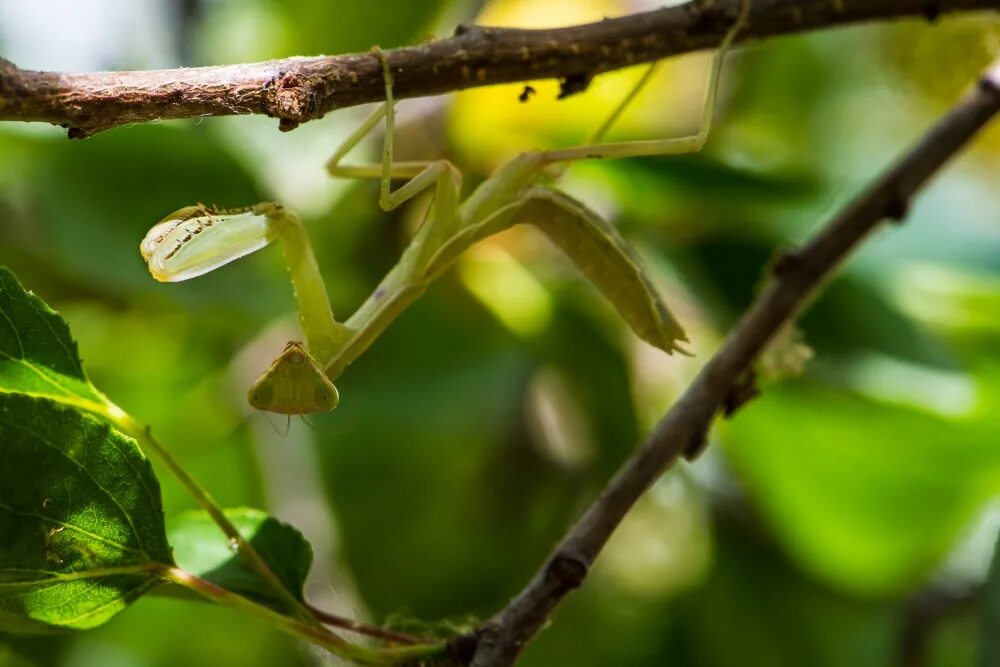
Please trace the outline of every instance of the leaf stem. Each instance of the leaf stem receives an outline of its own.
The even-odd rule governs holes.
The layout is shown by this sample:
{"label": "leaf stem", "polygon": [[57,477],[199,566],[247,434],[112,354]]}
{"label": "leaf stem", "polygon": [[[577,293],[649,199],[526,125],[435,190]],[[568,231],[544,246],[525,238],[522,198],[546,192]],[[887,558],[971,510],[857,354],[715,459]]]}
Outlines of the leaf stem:
{"label": "leaf stem", "polygon": [[320,626],[318,627],[284,615],[204,579],[176,567],[167,567],[161,572],[164,579],[182,586],[218,603],[230,606],[255,616],[294,636],[325,648],[339,657],[367,665],[393,665],[442,654],[446,649],[445,644],[423,644],[381,649],[376,649],[353,644]]}
{"label": "leaf stem", "polygon": [[[445,652],[444,643],[432,644],[419,638],[366,625],[312,608],[292,594],[277,577],[253,546],[242,535],[211,496],[163,445],[153,437],[150,430],[106,398],[106,404],[98,412],[140,443],[142,447],[153,451],[202,507],[235,547],[245,564],[255,572],[288,604],[291,615],[285,615],[179,568],[162,564],[145,565],[134,571],[154,572],[165,580],[178,584],[218,603],[225,604],[258,617],[294,636],[325,648],[340,657],[368,665],[393,665]],[[374,649],[350,642],[325,627],[323,622],[360,633],[409,644],[405,647]],[[125,568],[121,573],[130,573],[135,568]],[[101,574],[119,573],[108,571]]]}
{"label": "leaf stem", "polygon": [[144,426],[124,411],[109,401],[104,415],[122,430],[136,439],[142,447],[154,451],[170,471],[202,507],[225,535],[246,565],[260,576],[289,607],[290,611],[303,621],[318,628],[323,627],[299,599],[293,595],[277,577],[256,550],[242,535],[237,528],[226,516],[222,509],[198,481],[191,476],[164,446],[153,437],[149,428]]}
{"label": "leaf stem", "polygon": [[411,634],[390,630],[376,626],[368,625],[352,619],[321,610],[306,602],[306,606],[316,618],[326,624],[359,634],[382,639],[393,642],[410,645],[430,644],[431,640]]}

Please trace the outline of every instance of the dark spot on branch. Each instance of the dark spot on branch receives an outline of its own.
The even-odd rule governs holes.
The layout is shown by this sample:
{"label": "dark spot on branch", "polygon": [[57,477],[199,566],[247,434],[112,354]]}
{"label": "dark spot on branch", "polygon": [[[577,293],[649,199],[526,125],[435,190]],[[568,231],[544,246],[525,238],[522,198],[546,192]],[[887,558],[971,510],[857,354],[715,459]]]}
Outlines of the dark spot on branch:
{"label": "dark spot on branch", "polygon": [[588,573],[588,566],[579,558],[560,553],[553,558],[549,565],[549,571],[556,580],[562,590],[571,590],[580,586]]}
{"label": "dark spot on branch", "polygon": [[1000,94],[1000,78],[994,78],[988,75],[980,78],[978,82],[978,87],[983,91],[995,94]]}
{"label": "dark spot on branch", "polygon": [[818,276],[815,271],[811,269],[798,251],[792,250],[788,250],[778,254],[771,267],[771,272],[774,277],[778,279],[785,279],[795,275],[795,274],[804,275],[809,279],[813,279]]}
{"label": "dark spot on branch", "polygon": [[938,18],[941,13],[941,4],[940,0],[925,0],[923,11],[923,15],[928,21],[933,22]]}
{"label": "dark spot on branch", "polygon": [[700,429],[690,438],[688,443],[682,451],[683,458],[688,461],[692,461],[698,457],[705,449],[707,444],[707,439],[705,429]]}
{"label": "dark spot on branch", "polygon": [[717,32],[726,20],[725,13],[714,3],[700,2],[692,2],[683,6],[693,15],[690,26],[686,32],[690,35]]}
{"label": "dark spot on branch", "polygon": [[460,665],[467,665],[472,661],[479,643],[478,635],[474,633],[455,636],[447,643],[447,653],[450,659]]}
{"label": "dark spot on branch", "polygon": [[83,129],[79,127],[68,127],[67,131],[67,135],[70,140],[79,139],[83,139],[87,137],[88,133]]}
{"label": "dark spot on branch", "polygon": [[733,385],[720,403],[720,408],[724,417],[730,419],[738,410],[761,394],[757,379],[757,372],[749,367]]}
{"label": "dark spot on branch", "polygon": [[593,75],[589,74],[572,74],[560,80],[560,91],[556,99],[562,99],[585,91],[589,86]]}
{"label": "dark spot on branch", "polygon": [[898,223],[903,222],[907,216],[909,209],[909,199],[898,192],[894,192],[889,195],[886,205],[885,213],[888,218]]}
{"label": "dark spot on branch", "polygon": [[321,115],[314,82],[308,78],[295,72],[281,72],[263,85],[264,97],[264,112],[268,115],[279,119],[279,130],[285,132],[295,129],[301,123]]}

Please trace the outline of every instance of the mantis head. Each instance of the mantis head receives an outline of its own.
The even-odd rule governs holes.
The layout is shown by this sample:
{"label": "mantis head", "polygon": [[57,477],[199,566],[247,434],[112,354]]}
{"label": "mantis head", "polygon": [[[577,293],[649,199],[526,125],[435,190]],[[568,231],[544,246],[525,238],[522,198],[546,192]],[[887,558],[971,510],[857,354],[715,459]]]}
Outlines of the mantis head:
{"label": "mantis head", "polygon": [[289,342],[281,355],[275,359],[267,370],[249,389],[248,398],[250,405],[256,409],[290,415],[330,411],[336,407],[339,401],[338,390],[299,342]]}

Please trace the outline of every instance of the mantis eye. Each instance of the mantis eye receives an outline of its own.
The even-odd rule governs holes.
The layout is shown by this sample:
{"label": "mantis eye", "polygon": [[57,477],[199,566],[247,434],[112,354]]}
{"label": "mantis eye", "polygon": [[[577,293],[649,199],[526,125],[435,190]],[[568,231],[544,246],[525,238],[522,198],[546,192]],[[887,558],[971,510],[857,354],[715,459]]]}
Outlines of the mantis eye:
{"label": "mantis eye", "polygon": [[314,394],[314,399],[317,411],[326,411],[334,409],[339,401],[339,393],[332,383],[327,382],[316,386],[316,390]]}
{"label": "mantis eye", "polygon": [[140,245],[140,251],[153,277],[160,282],[174,282],[190,279],[211,271],[265,246],[278,236],[272,214],[279,208],[273,204],[260,204],[249,209],[231,210],[212,210],[202,206],[189,206],[173,212],[151,228]]}

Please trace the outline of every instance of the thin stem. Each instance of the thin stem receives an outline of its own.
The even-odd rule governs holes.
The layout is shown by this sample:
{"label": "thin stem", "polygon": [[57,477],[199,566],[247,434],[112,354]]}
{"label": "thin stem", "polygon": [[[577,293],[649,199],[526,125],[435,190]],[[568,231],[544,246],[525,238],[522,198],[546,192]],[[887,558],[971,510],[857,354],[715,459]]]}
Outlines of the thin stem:
{"label": "thin stem", "polygon": [[282,614],[179,568],[172,567],[163,569],[163,577],[168,581],[182,586],[218,603],[227,605],[254,616],[298,638],[323,647],[339,657],[366,665],[393,665],[418,659],[443,654],[445,650],[444,644],[427,644],[379,649],[366,647],[349,642],[319,625],[312,625]]}
{"label": "thin stem", "polygon": [[[162,444],[154,438],[149,429],[105,398],[106,404],[97,409],[89,408],[110,420],[121,430],[135,438],[143,447],[153,451],[203,508],[231,542],[244,562],[266,582],[289,606],[295,616],[287,616],[181,569],[157,563],[106,569],[88,573],[88,578],[121,574],[154,573],[166,580],[181,585],[215,601],[254,615],[288,633],[320,646],[343,658],[370,665],[392,665],[445,652],[445,644],[429,642],[423,638],[373,627],[319,610],[296,598],[277,577],[260,555],[244,537],[206,490],[194,479]],[[401,648],[371,649],[348,641],[324,627],[323,622],[362,634],[410,645]]]}
{"label": "thin stem", "polygon": [[258,575],[289,608],[296,616],[310,624],[319,628],[319,624],[302,602],[295,597],[277,577],[260,555],[242,535],[211,496],[183,467],[164,446],[153,437],[149,428],[144,426],[111,402],[102,413],[123,431],[137,440],[143,448],[153,451],[205,511],[235,547],[238,554],[247,566]]}
{"label": "thin stem", "polygon": [[306,602],[306,606],[318,620],[326,624],[359,634],[382,639],[392,642],[410,645],[433,644],[432,640],[406,633],[394,631],[383,628],[362,623],[356,620],[334,614],[317,608]]}

